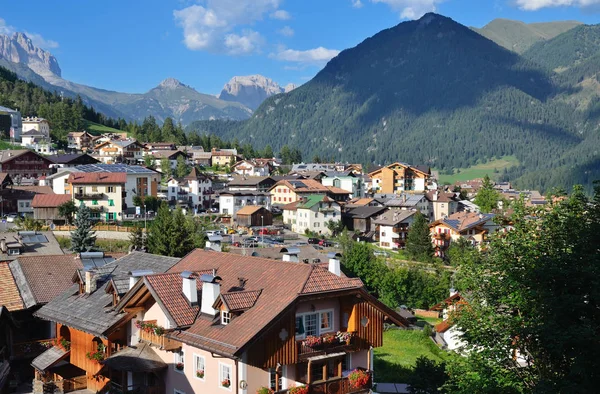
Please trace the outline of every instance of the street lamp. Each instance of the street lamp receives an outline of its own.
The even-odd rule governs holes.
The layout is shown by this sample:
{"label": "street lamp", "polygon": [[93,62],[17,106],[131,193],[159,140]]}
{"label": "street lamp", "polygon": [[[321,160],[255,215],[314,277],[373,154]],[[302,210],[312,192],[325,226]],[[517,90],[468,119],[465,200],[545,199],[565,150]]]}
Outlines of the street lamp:
{"label": "street lamp", "polygon": [[264,247],[264,218],[262,214],[261,216],[261,239],[262,247]]}
{"label": "street lamp", "polygon": [[[140,200],[143,208],[144,208],[144,237],[147,237],[147,212],[145,202],[143,196],[140,196]],[[135,189],[131,188],[132,192],[137,196]]]}

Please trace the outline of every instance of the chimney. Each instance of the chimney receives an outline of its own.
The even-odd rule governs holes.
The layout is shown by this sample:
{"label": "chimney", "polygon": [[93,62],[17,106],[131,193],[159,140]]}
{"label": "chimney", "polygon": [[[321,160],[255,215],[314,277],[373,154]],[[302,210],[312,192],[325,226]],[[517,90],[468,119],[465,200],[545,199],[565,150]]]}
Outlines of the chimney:
{"label": "chimney", "polygon": [[435,191],[433,194],[432,200],[435,201],[439,200],[438,199],[438,191]]}
{"label": "chimney", "polygon": [[246,279],[242,277],[239,277],[238,280],[238,287],[241,289],[243,289],[245,285],[246,281]]}
{"label": "chimney", "polygon": [[89,270],[85,272],[85,290],[86,294],[90,294],[94,292],[96,289],[96,284],[97,286],[96,280],[94,277],[94,272]]}
{"label": "chimney", "polygon": [[133,288],[133,287],[137,282],[138,280],[144,276],[148,275],[152,275],[154,272],[151,270],[139,270],[135,271],[132,271],[128,272],[129,278],[129,289]]}
{"label": "chimney", "polygon": [[341,254],[333,252],[331,252],[327,254],[329,259],[328,264],[328,268],[330,272],[338,276],[341,276],[341,272],[340,261]]}
{"label": "chimney", "polygon": [[190,271],[185,271],[181,273],[182,279],[182,291],[186,299],[191,306],[195,306],[198,305],[198,299],[196,279],[195,275]]}
{"label": "chimney", "polygon": [[221,278],[215,275],[216,273],[213,269],[213,274],[204,274],[199,278],[202,282],[202,288],[201,313],[205,313],[215,317],[218,311],[213,308],[213,305],[220,295],[220,282]]}

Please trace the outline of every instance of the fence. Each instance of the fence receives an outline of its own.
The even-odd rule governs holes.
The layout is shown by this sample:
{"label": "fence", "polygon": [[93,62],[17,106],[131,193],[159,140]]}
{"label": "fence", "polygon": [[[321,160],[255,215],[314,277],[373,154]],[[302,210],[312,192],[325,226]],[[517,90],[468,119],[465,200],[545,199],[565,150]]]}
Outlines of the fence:
{"label": "fence", "polygon": [[[93,227],[93,231],[104,231],[127,232],[131,232],[135,227],[129,227],[114,225],[98,225]],[[76,229],[76,226],[65,225],[63,226],[55,226],[54,231],[72,231]]]}

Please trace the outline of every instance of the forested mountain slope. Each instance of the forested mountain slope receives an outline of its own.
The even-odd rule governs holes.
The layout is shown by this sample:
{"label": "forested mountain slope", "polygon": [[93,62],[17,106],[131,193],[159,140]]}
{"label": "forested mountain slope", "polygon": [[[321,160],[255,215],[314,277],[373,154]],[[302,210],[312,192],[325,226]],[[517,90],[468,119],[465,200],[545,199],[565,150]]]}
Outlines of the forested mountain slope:
{"label": "forested mountain slope", "polygon": [[[585,122],[585,111],[573,111],[573,104],[555,98],[569,93],[570,89],[555,82],[551,71],[494,43],[466,27],[440,15],[428,14],[417,21],[405,22],[377,34],[353,48],[343,51],[309,82],[289,93],[268,98],[257,110],[250,120],[242,122],[196,122],[192,129],[262,146],[270,143],[276,150],[285,144],[299,147],[307,158],[317,154],[322,158],[377,164],[399,160],[417,164],[428,164],[445,170],[469,166],[479,161],[506,155],[516,155],[522,165],[509,174],[513,180],[528,180],[526,186],[544,188],[556,185],[566,186],[580,179],[579,171],[585,167],[588,177],[599,168],[590,145],[598,147],[595,127]],[[552,175],[522,178],[526,173],[538,170]]]}

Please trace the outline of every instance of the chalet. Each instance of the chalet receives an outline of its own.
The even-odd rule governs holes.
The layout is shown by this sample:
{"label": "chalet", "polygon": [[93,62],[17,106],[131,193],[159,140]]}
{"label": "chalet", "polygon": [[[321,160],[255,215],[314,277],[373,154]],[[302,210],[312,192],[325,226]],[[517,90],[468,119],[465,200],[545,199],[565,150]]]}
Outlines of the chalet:
{"label": "chalet", "polygon": [[239,161],[232,166],[232,171],[237,174],[245,176],[269,176],[272,170],[271,165],[269,160],[261,159],[252,159],[248,160],[243,160]]}
{"label": "chalet", "polygon": [[327,225],[329,221],[338,222],[342,221],[341,212],[341,207],[339,203],[325,195],[316,194],[310,195],[296,202],[283,206],[282,209],[284,213],[284,223],[288,224],[294,232],[303,233],[307,230],[324,235],[332,234]]}
{"label": "chalet", "polygon": [[71,195],[65,194],[36,194],[33,199],[31,205],[33,212],[33,218],[37,220],[63,221],[64,223],[65,218],[60,216],[58,211],[58,207],[72,199]]}
{"label": "chalet", "polygon": [[15,184],[27,183],[28,180],[33,181],[39,177],[51,174],[50,166],[54,163],[47,158],[35,152],[28,150],[5,150],[0,152],[0,172],[9,174]]}
{"label": "chalet", "polygon": [[53,194],[52,188],[45,186],[17,186],[13,185],[0,191],[0,199],[1,197],[0,205],[4,213],[17,213],[21,216],[33,216],[33,209],[31,204],[36,194]]}
{"label": "chalet", "polygon": [[456,328],[452,320],[452,314],[461,308],[462,306],[467,304],[466,302],[459,292],[452,290],[450,292],[450,296],[443,301],[430,308],[431,311],[436,311],[442,313],[443,321],[435,326],[435,341],[444,348],[450,350],[457,350],[462,344],[460,340],[460,335],[463,333]]}
{"label": "chalet", "polygon": [[315,180],[306,179],[296,180],[289,180],[285,179],[277,182],[270,190],[272,203],[275,204],[282,205],[297,201],[300,199],[309,195],[318,194],[326,195],[333,200],[340,202],[347,201],[349,198],[350,192],[333,186],[326,186]]}
{"label": "chalet", "polygon": [[414,216],[418,211],[389,210],[375,219],[373,222],[377,227],[377,234],[380,248],[389,249],[403,249],[405,246],[409,228],[414,220]]}
{"label": "chalet", "polygon": [[35,369],[34,393],[42,393],[49,386],[62,386],[67,382],[78,382],[78,388],[98,392],[109,388],[125,392],[143,387],[152,387],[155,391],[143,391],[149,393],[165,393],[161,375],[168,365],[157,358],[155,350],[131,340],[132,335],[139,337],[139,330],[135,328],[136,313],[144,314],[142,309],[116,308],[130,288],[142,275],[165,272],[176,263],[179,259],[134,252],[121,258],[98,267],[84,265],[83,269],[73,270],[71,286],[36,312],[35,316],[56,324],[56,344],[33,360],[32,365]]}
{"label": "chalet", "polygon": [[68,133],[67,137],[68,147],[70,149],[76,150],[85,151],[94,147],[94,136],[86,131],[80,132],[72,132]]}
{"label": "chalet", "polygon": [[50,137],[42,132],[34,129],[26,131],[22,135],[21,144],[24,148],[32,150],[38,153],[46,154],[50,154],[54,149],[51,144]]}
{"label": "chalet", "polygon": [[442,219],[443,218],[452,215],[458,211],[458,203],[460,199],[457,197],[457,193],[447,192],[443,192],[436,190],[428,192],[425,196],[429,202],[430,209],[429,210],[429,219],[433,221]]}
{"label": "chalet", "polygon": [[171,142],[145,142],[143,144],[147,151],[166,150],[176,150],[178,149],[176,144]]}
{"label": "chalet", "polygon": [[452,241],[462,238],[470,242],[475,246],[479,246],[487,240],[488,235],[498,229],[498,225],[495,224],[493,220],[495,216],[494,214],[485,214],[469,212],[459,212],[435,221],[429,225],[433,243],[436,250],[436,255],[443,258]]}
{"label": "chalet", "polygon": [[191,159],[194,164],[201,166],[211,166],[211,162],[212,154],[210,151],[206,152],[202,147],[193,146],[191,147],[186,147],[185,149],[190,156],[191,154]]}
{"label": "chalet", "polygon": [[66,193],[71,195],[77,206],[83,204],[87,206],[91,209],[91,218],[104,221],[118,221],[122,220],[122,212],[125,204],[123,194],[127,180],[126,173],[91,173],[75,172],[70,174],[67,180]]}
{"label": "chalet", "polygon": [[211,151],[211,162],[212,166],[219,166],[223,167],[232,165],[238,161],[237,150],[235,149],[221,149],[213,148]]}
{"label": "chalet", "polygon": [[212,187],[212,178],[201,172],[194,166],[190,173],[182,179],[171,177],[167,182],[167,200],[171,203],[177,202],[188,207],[199,208],[210,206],[211,196],[213,194]]}
{"label": "chalet", "polygon": [[81,153],[77,154],[67,154],[47,156],[54,164],[50,166],[53,168],[70,168],[74,167],[78,165],[97,164],[101,162],[86,153]]}
{"label": "chalet", "polygon": [[271,226],[273,223],[273,215],[270,211],[263,207],[259,206],[253,206],[249,205],[244,207],[237,211],[235,218],[234,218],[238,225],[244,227],[267,226]]}
{"label": "chalet", "polygon": [[236,176],[226,185],[230,191],[250,191],[267,192],[276,182],[272,177],[264,176]]}
{"label": "chalet", "polygon": [[430,207],[431,203],[424,194],[413,194],[404,192],[400,194],[382,195],[376,194],[375,197],[380,199],[383,201],[383,205],[391,209],[408,210],[418,210],[428,218],[429,218]]}
{"label": "chalet", "polygon": [[271,205],[271,196],[269,193],[250,191],[226,191],[228,190],[219,192],[219,213],[222,215],[230,215],[234,218],[238,211],[244,207],[252,205],[265,207],[266,209],[270,209]]}
{"label": "chalet", "polygon": [[167,160],[172,171],[177,167],[178,159],[181,157],[187,164],[188,158],[185,152],[178,150],[153,150],[152,152],[148,152],[145,154],[152,156],[154,161],[154,165],[157,170],[161,172],[166,172],[166,168],[164,171],[162,168],[163,160]]}
{"label": "chalet", "polygon": [[325,186],[330,186],[342,189],[348,191],[350,194],[350,198],[360,197],[364,197],[365,193],[365,190],[362,176],[358,175],[351,171],[344,172],[325,172],[323,177],[321,179],[321,183]]}
{"label": "chalet", "polygon": [[377,228],[377,227],[373,221],[388,209],[384,207],[368,206],[363,206],[354,208],[346,209],[342,215],[342,219],[346,228],[351,231],[357,231],[363,234],[370,234],[369,238],[373,236]]}
{"label": "chalet", "polygon": [[94,148],[95,153],[92,156],[106,164],[112,164],[121,163],[133,165],[142,163],[145,150],[142,144],[133,139],[128,139],[124,140],[112,140],[101,143]]}
{"label": "chalet", "polygon": [[[164,274],[146,275],[137,281],[111,312],[101,314],[124,316],[121,325],[129,349],[107,354],[103,362],[112,384],[121,387],[137,382],[144,384],[148,369],[132,371],[138,360],[151,358],[155,376],[152,384],[164,384],[161,393],[218,393],[232,391],[242,394],[255,394],[262,386],[278,391],[306,384],[315,394],[329,392],[335,387],[336,393],[369,392],[373,367],[373,348],[382,346],[384,320],[403,326],[408,324],[403,318],[370,295],[360,280],[347,278],[340,274],[339,255],[333,255],[326,265],[279,262],[269,259],[240,256],[196,249]],[[365,384],[351,390],[348,373],[357,369],[365,371]],[[89,331],[87,344],[98,330]],[[110,350],[110,330],[102,334],[109,337],[107,346]],[[71,364],[74,359],[73,341],[71,347]],[[284,287],[280,279],[284,272],[286,278]]]}
{"label": "chalet", "polygon": [[372,193],[383,193],[398,194],[405,191],[422,192],[426,192],[431,184],[431,174],[429,167],[417,166],[413,166],[403,163],[397,162],[376,170],[368,174],[371,179]]}

